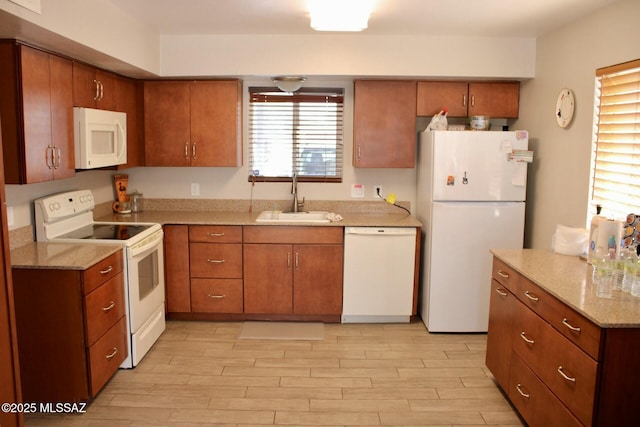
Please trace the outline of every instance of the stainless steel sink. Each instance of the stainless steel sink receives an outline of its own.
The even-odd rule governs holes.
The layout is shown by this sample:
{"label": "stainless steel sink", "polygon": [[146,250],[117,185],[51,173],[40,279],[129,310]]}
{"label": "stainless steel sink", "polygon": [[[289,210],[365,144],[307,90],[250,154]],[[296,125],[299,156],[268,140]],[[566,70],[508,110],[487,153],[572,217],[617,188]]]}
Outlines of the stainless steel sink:
{"label": "stainless steel sink", "polygon": [[330,222],[326,215],[330,212],[324,211],[291,212],[269,211],[262,211],[255,221],[260,222],[296,222],[319,223],[326,223]]}

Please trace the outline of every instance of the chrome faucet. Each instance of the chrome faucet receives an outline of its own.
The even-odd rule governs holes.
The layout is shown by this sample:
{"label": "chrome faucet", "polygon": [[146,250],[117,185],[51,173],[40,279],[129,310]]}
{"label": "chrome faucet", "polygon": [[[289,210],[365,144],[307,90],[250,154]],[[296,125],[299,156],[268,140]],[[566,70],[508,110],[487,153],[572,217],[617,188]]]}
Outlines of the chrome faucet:
{"label": "chrome faucet", "polygon": [[304,196],[301,203],[298,201],[297,182],[297,174],[293,172],[292,179],[292,187],[291,192],[293,195],[293,209],[292,207],[293,212],[297,212],[300,211],[298,210],[303,208],[305,200]]}

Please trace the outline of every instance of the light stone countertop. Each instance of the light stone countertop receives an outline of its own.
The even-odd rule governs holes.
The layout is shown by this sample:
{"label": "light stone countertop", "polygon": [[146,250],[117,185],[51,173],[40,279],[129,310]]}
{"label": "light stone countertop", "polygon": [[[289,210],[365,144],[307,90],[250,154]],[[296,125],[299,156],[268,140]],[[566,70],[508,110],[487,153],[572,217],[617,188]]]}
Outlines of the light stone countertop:
{"label": "light stone countertop", "polygon": [[592,266],[578,257],[558,254],[550,251],[531,249],[521,250],[492,250],[493,254],[499,259],[557,298],[589,319],[602,328],[611,328],[640,327],[640,298],[619,290],[613,290],[612,298],[604,298],[596,296],[596,289],[591,280]]}
{"label": "light stone countertop", "polygon": [[12,268],[19,268],[62,269],[73,270],[85,270],[116,252],[122,249],[123,246],[104,244],[60,243],[38,242],[31,243],[11,250],[10,254]]}
{"label": "light stone countertop", "polygon": [[404,213],[340,213],[344,220],[326,223],[298,222],[257,222],[256,219],[260,212],[208,212],[173,210],[164,211],[147,211],[129,214],[111,214],[98,218],[97,221],[134,222],[150,222],[163,224],[210,225],[256,225],[279,226],[343,226],[402,227],[422,227],[420,223],[415,216]]}

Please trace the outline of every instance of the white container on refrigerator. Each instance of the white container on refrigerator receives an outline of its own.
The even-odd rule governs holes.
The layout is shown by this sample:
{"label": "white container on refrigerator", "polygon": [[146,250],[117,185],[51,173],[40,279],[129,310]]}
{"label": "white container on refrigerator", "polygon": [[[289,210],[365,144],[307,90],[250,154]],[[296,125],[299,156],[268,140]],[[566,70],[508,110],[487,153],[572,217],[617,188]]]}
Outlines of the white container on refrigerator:
{"label": "white container on refrigerator", "polygon": [[422,256],[419,312],[427,329],[432,332],[487,332],[492,261],[491,249],[523,248],[526,187],[526,163],[511,161],[509,155],[513,149],[526,150],[528,146],[527,132],[425,131],[420,136],[418,155],[416,215],[423,225],[424,242]]}
{"label": "white container on refrigerator", "polygon": [[345,227],[343,304],[342,323],[396,323],[409,322],[413,311],[413,303],[415,268],[416,236],[416,228],[398,227]]}

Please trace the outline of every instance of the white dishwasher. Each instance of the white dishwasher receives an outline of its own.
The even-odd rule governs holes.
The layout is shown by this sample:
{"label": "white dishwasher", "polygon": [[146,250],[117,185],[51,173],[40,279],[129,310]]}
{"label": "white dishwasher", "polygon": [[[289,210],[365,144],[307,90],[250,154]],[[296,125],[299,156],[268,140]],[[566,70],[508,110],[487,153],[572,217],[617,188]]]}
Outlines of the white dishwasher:
{"label": "white dishwasher", "polygon": [[342,323],[394,323],[409,322],[412,313],[416,241],[416,228],[394,227],[345,227],[344,252],[344,277]]}

